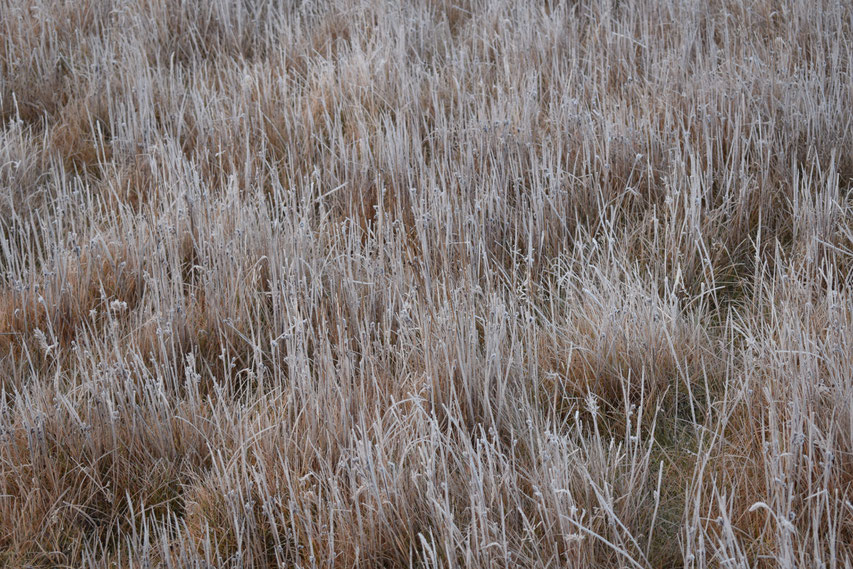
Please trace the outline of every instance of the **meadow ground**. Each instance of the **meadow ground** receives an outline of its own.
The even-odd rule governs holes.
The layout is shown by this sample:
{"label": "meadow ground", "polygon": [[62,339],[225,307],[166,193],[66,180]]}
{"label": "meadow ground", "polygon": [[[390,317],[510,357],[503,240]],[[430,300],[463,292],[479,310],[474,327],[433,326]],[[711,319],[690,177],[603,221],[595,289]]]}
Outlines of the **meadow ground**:
{"label": "meadow ground", "polygon": [[853,560],[853,4],[844,0],[582,0],[576,1],[444,0],[0,0],[0,566],[102,568],[377,567],[852,568]]}

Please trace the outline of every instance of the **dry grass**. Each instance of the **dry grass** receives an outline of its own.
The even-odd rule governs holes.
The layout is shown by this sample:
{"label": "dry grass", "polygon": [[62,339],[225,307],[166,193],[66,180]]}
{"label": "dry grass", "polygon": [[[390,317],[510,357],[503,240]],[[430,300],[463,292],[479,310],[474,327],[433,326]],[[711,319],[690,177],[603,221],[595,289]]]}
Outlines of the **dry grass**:
{"label": "dry grass", "polygon": [[853,560],[853,8],[844,0],[495,2],[483,0],[343,1],[0,0],[0,565],[7,567],[668,567],[851,568]]}

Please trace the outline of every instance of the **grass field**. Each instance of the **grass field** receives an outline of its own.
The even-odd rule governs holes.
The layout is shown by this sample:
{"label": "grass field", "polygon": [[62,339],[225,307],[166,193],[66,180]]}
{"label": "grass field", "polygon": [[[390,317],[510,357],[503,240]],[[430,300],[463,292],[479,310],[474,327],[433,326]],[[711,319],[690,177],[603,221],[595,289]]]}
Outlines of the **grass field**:
{"label": "grass field", "polygon": [[0,0],[0,567],[112,568],[453,568],[853,568],[853,4],[845,0],[518,0]]}

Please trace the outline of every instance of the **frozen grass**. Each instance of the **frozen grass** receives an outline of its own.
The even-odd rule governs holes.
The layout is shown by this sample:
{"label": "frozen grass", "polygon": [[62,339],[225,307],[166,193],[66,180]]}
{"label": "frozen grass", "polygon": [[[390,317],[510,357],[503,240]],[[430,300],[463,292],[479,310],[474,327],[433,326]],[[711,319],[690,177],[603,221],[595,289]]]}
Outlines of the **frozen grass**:
{"label": "frozen grass", "polygon": [[462,1],[0,0],[0,565],[7,567],[720,567],[847,568],[853,566],[853,248],[853,8],[848,1],[630,0],[562,2]]}

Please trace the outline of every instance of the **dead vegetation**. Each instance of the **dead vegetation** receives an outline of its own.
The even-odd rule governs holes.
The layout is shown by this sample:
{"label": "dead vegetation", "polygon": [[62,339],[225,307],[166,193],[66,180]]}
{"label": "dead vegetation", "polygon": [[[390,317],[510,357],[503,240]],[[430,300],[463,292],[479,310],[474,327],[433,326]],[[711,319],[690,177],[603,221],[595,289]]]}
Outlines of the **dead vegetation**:
{"label": "dead vegetation", "polygon": [[853,102],[853,8],[841,0],[492,2],[483,0],[338,1],[0,0],[0,565],[11,567],[782,567],[849,568],[853,563]]}

